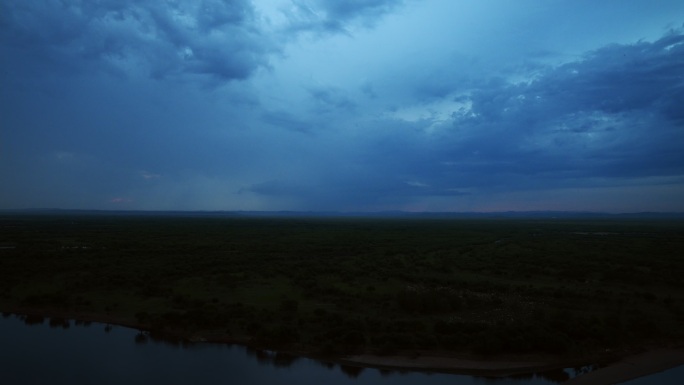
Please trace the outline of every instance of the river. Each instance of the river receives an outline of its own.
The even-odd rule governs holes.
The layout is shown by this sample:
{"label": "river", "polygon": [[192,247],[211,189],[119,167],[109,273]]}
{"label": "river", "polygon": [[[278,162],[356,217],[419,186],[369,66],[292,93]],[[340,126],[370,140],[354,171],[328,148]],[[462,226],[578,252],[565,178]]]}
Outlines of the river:
{"label": "river", "polygon": [[328,385],[347,384],[361,385],[365,384],[488,385],[556,384],[574,374],[573,370],[557,371],[539,375],[497,379],[452,374],[393,371],[345,366],[265,351],[255,351],[241,346],[209,343],[181,344],[154,340],[134,329],[96,323],[88,324],[44,319],[30,320],[17,316],[5,314],[0,320],[0,383],[7,384],[248,384],[324,384]]}

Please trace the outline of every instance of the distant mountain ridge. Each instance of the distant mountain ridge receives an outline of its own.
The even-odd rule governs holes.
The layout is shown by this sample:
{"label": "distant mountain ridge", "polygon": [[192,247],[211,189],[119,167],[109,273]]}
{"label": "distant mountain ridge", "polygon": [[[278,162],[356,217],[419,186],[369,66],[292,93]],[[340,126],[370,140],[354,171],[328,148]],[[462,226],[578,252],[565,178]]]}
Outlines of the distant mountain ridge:
{"label": "distant mountain ridge", "polygon": [[610,219],[684,219],[684,212],[649,212],[613,213],[578,211],[512,211],[490,212],[423,212],[393,211],[361,212],[329,211],[224,211],[218,210],[214,211],[192,210],[187,211],[179,210],[95,210],[73,209],[43,208],[32,208],[28,209],[0,209],[0,214],[55,215],[110,215],[161,216],[204,217],[307,217],[315,218],[336,217],[395,218],[422,218],[445,219],[452,218],[456,219],[499,218],[537,218],[580,219],[584,218],[591,219],[603,218]]}

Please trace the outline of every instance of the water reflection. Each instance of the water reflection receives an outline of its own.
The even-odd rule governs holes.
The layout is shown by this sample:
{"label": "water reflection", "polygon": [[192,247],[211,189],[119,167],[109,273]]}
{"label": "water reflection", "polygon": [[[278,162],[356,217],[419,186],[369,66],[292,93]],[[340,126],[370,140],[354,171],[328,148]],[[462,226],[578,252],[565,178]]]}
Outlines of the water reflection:
{"label": "water reflection", "polygon": [[684,381],[684,365],[677,367],[661,372],[648,376],[625,382],[623,385],[649,385],[653,384],[664,385],[681,385]]}
{"label": "water reflection", "polygon": [[142,331],[139,331],[135,336],[135,343],[138,344],[142,344],[147,343],[148,339],[148,334]]}
{"label": "water reflection", "polygon": [[91,323],[90,321],[76,320],[74,322],[76,327],[77,326],[87,327],[91,325]]}
{"label": "water reflection", "polygon": [[393,374],[394,372],[394,371],[386,369],[378,369],[382,377],[387,377]]}
{"label": "water reflection", "polygon": [[329,370],[333,370],[335,368],[336,364],[326,361],[315,361],[323,367]]}
{"label": "water reflection", "polygon": [[340,367],[341,371],[349,377],[352,378],[356,378],[360,376],[364,369],[363,367],[354,366],[346,365],[340,365]]}
{"label": "water reflection", "polygon": [[278,368],[285,368],[291,366],[300,359],[300,357],[284,352],[279,352],[268,350],[251,348],[247,347],[245,350],[247,356],[254,357],[261,365],[269,365]]}
{"label": "water reflection", "polygon": [[59,328],[68,329],[71,325],[71,324],[70,320],[68,320],[60,318],[50,318],[49,322],[49,326],[52,328]]}
{"label": "water reflection", "polygon": [[532,373],[524,373],[511,375],[510,378],[520,380],[529,380],[537,378],[546,380],[557,383],[561,383],[570,379],[575,376],[571,376],[567,369],[554,369],[540,372]]}
{"label": "water reflection", "polygon": [[45,317],[41,316],[31,315],[26,315],[23,320],[26,325],[41,325],[45,322]]}
{"label": "water reflection", "polygon": [[[96,328],[87,328],[89,322],[34,316],[18,316],[13,320],[7,312],[0,321],[0,363],[10,370],[7,374],[8,383],[59,383],[82,384],[102,383],[107,384],[189,383],[220,384],[234,383],[253,384],[269,383],[273,385],[297,383],[304,384],[381,384],[472,385],[490,383],[498,385],[521,384],[549,385],[568,379],[574,371],[556,371],[505,378],[488,378],[449,374],[416,372],[404,370],[375,369],[310,359],[282,352],[250,348],[234,345],[189,342],[158,333],[98,323]],[[36,362],[40,362],[40,370],[35,370]],[[24,379],[28,372],[32,378]]]}

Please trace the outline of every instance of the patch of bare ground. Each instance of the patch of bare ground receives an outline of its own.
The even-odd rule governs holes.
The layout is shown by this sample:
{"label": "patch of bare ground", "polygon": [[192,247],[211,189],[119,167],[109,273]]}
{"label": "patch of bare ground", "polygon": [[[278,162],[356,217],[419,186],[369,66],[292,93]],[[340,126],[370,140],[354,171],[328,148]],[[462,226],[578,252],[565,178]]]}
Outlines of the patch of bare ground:
{"label": "patch of bare ground", "polygon": [[476,375],[492,377],[500,377],[539,372],[555,369],[585,365],[587,360],[553,358],[542,355],[533,355],[482,357],[470,354],[454,354],[450,352],[422,352],[411,356],[407,355],[381,356],[366,354],[348,356],[340,360],[342,364],[392,369],[428,371]]}

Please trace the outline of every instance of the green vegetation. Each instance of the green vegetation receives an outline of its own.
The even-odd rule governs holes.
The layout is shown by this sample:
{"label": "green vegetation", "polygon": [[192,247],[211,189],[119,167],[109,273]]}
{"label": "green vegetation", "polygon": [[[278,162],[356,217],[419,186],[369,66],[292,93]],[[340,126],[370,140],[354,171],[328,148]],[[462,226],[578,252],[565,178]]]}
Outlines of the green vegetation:
{"label": "green vegetation", "polygon": [[579,355],[612,349],[683,343],[684,332],[684,222],[656,220],[442,219],[274,218],[72,215],[68,216],[12,215],[0,216],[0,310],[71,316],[94,314],[130,321],[157,332],[247,342],[256,345],[332,354],[367,351],[378,354],[426,350],[442,350],[488,354],[550,353]]}

